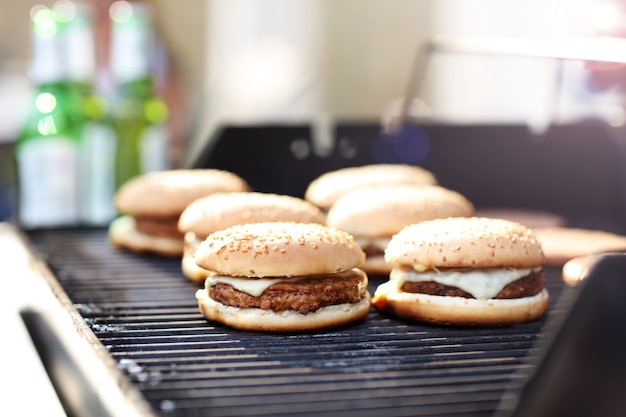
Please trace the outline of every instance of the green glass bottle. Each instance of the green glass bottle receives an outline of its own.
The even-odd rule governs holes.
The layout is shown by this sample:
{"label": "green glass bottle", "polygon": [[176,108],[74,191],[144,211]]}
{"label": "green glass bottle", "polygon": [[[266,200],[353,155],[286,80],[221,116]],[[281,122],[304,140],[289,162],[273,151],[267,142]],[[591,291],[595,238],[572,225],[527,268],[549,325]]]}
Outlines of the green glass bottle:
{"label": "green glass bottle", "polygon": [[149,9],[146,4],[120,1],[113,4],[110,12],[112,20],[111,68],[113,77],[116,83],[116,97],[112,107],[113,125],[117,138],[115,175],[117,188],[132,178],[149,171],[167,169],[167,164],[163,162],[166,153],[167,131],[164,127],[166,122],[168,113],[166,104],[156,93],[156,88],[152,72],[153,28]]}
{"label": "green glass bottle", "polygon": [[97,71],[94,46],[95,40],[92,11],[88,4],[66,0],[56,1],[54,8],[59,24],[59,34],[61,41],[61,53],[66,70],[68,83],[80,101],[76,103],[76,113],[82,120],[82,126],[79,151],[79,201],[78,216],[81,224],[96,226],[107,225],[116,215],[113,203],[115,190],[114,165],[115,145],[115,135],[109,119],[109,103],[107,98],[110,94],[111,86],[104,71]]}
{"label": "green glass bottle", "polygon": [[18,179],[18,220],[23,227],[28,228],[63,226],[77,224],[78,202],[78,150],[80,137],[81,121],[75,110],[77,99],[65,79],[64,67],[60,59],[56,17],[52,10],[42,7],[32,15],[33,27],[32,34],[33,46],[30,73],[34,92],[26,122],[15,144],[15,151]]}

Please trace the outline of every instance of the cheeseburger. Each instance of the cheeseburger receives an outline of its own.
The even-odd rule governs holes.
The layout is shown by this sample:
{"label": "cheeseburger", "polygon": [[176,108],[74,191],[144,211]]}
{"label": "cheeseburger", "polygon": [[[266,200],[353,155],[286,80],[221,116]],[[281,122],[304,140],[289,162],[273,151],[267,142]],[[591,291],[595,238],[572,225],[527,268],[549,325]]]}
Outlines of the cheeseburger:
{"label": "cheeseburger", "polygon": [[367,274],[388,274],[392,266],[384,261],[383,254],[392,236],[408,225],[438,218],[453,217],[468,217],[473,215],[473,204],[460,193],[439,186],[431,185],[390,185],[388,186],[374,186],[359,188],[340,197],[327,213],[327,225],[347,232],[353,235],[357,243],[366,252],[366,261],[362,268]]}
{"label": "cheeseburger", "polygon": [[375,185],[409,184],[426,185],[434,185],[438,182],[432,173],[420,167],[402,164],[375,164],[355,167],[349,167],[325,173],[312,181],[305,191],[304,198],[326,211],[332,206],[339,197],[357,188]]}
{"label": "cheeseburger", "polygon": [[378,310],[406,319],[442,324],[474,326],[485,325],[508,325],[537,319],[546,311],[549,298],[542,271],[543,254],[541,246],[531,230],[518,223],[501,219],[471,217],[461,218],[436,219],[408,226],[393,237],[385,252],[386,261],[394,264],[389,281],[380,285],[375,292],[373,303]]}
{"label": "cheeseburger", "polygon": [[196,294],[200,310],[209,319],[238,329],[274,332],[299,332],[341,326],[365,319],[370,307],[370,296],[367,290],[368,277],[359,267],[364,261],[365,255],[348,233],[313,223],[273,222],[238,225],[213,233],[204,240],[195,252],[194,259],[200,267],[210,272],[203,289],[199,289]]}
{"label": "cheeseburger", "polygon": [[302,199],[285,195],[254,192],[233,192],[229,193],[216,193],[199,199],[191,203],[182,213],[178,222],[178,230],[184,234],[184,252],[182,260],[182,270],[184,275],[193,282],[203,282],[209,272],[197,266],[193,258],[194,251],[205,238],[212,233],[235,225],[251,223],[284,221],[302,223],[312,223],[325,224],[325,216],[318,207]]}
{"label": "cheeseburger", "polygon": [[245,191],[249,189],[248,185],[241,177],[229,172],[211,169],[185,169],[153,172],[133,178],[121,186],[115,196],[114,204],[120,216],[113,220],[109,227],[109,240],[113,246],[137,252],[150,252],[167,256],[180,256],[183,252],[183,236],[177,228],[179,216],[189,204],[197,199],[216,192]]}

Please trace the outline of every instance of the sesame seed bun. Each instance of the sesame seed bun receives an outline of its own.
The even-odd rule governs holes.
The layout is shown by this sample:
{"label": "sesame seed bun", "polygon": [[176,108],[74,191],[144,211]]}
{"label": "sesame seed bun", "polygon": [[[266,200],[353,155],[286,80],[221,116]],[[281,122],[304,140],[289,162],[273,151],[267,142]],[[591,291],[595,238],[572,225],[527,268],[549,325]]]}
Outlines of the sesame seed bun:
{"label": "sesame seed bun", "polygon": [[502,219],[471,217],[469,218],[457,218],[437,219],[408,226],[393,237],[385,252],[385,260],[390,263],[410,265],[419,270],[448,267],[453,268],[483,268],[502,267],[523,268],[541,266],[544,258],[541,245],[531,230],[518,223]]}
{"label": "sesame seed bun", "polygon": [[277,312],[255,308],[241,308],[229,306],[217,302],[209,297],[206,290],[197,290],[196,295],[200,309],[204,316],[211,320],[242,330],[270,332],[302,332],[339,327],[354,323],[365,319],[370,309],[370,297],[368,293],[359,303],[348,303],[323,307],[314,312],[305,315],[292,310]]}
{"label": "sesame seed bun", "polygon": [[333,171],[323,174],[311,182],[305,192],[305,199],[311,202],[324,210],[328,210],[341,195],[360,187],[374,185],[404,184],[435,185],[437,181],[434,175],[421,167],[401,164],[375,164],[356,167],[351,167]]}
{"label": "sesame seed bun", "polygon": [[194,259],[194,251],[192,247],[185,244],[181,261],[181,270],[184,276],[192,282],[200,284],[203,283],[210,273],[210,272],[201,267],[197,265]]}
{"label": "sesame seed bun", "polygon": [[343,272],[362,265],[365,259],[365,255],[352,236],[344,232],[313,223],[273,222],[266,222],[232,226],[209,235],[196,250],[194,258],[197,265],[207,270],[230,276],[259,277],[283,276],[285,277]]}
{"label": "sesame seed bun", "polygon": [[216,231],[240,224],[281,221],[303,223],[325,223],[325,216],[318,207],[302,199],[290,196],[256,192],[234,192],[232,193],[217,193],[199,199],[191,203],[182,213],[179,219],[178,228],[181,232],[194,232],[198,237],[203,238]]}
{"label": "sesame seed bun", "polygon": [[604,231],[579,228],[558,227],[534,228],[533,229],[544,250],[546,265],[561,266],[573,258],[613,251],[621,251],[626,250],[626,236]]}
{"label": "sesame seed bun", "polygon": [[249,190],[249,186],[242,178],[230,172],[212,169],[182,169],[174,170],[153,172],[133,178],[121,186],[115,197],[115,206],[119,213],[126,214],[163,217],[181,214],[188,204],[197,199],[216,192],[224,192],[245,191]]}
{"label": "sesame seed bun", "polygon": [[327,219],[327,225],[347,232],[356,236],[378,237],[385,236],[392,236],[406,226],[428,220],[449,217],[470,217],[473,213],[473,205],[469,200],[459,193],[439,186],[425,185],[391,185],[382,187],[378,186],[361,188],[348,193],[338,199],[328,212]]}
{"label": "sesame seed bun", "polygon": [[468,326],[510,325],[540,318],[547,308],[549,297],[545,288],[541,269],[543,254],[541,246],[530,229],[518,223],[502,219],[471,217],[465,218],[451,218],[437,219],[407,226],[392,238],[385,252],[385,260],[395,265],[389,280],[378,287],[374,296],[373,303],[378,310],[405,319],[441,324]]}
{"label": "sesame seed bun", "polygon": [[279,332],[308,331],[345,325],[365,318],[370,309],[370,296],[367,290],[368,277],[366,273],[358,268],[364,261],[364,254],[349,234],[314,223],[276,222],[265,222],[238,225],[210,234],[196,250],[194,258],[199,266],[212,272],[206,281],[205,288],[196,292],[200,310],[209,319],[235,328],[247,330]]}
{"label": "sesame seed bun", "polygon": [[134,217],[128,215],[124,215],[115,219],[110,223],[108,231],[108,236],[110,244],[116,248],[129,250],[136,253],[151,253],[169,257],[175,257],[180,256],[183,251],[183,243],[182,239],[163,236],[150,235],[137,231]]}
{"label": "sesame seed bun", "polygon": [[362,248],[367,249],[361,241],[368,242],[366,263],[362,267],[366,272],[379,274],[388,273],[392,267],[383,260],[383,253],[391,237],[406,226],[428,220],[449,217],[470,217],[473,213],[473,204],[458,192],[434,185],[390,185],[388,186],[370,186],[357,189],[340,197],[330,209],[327,216],[327,225],[347,232],[353,235]]}
{"label": "sesame seed bun", "polygon": [[184,275],[193,282],[203,282],[208,275],[209,271],[198,266],[193,259],[194,249],[197,240],[203,240],[211,233],[239,224],[282,221],[288,222],[325,224],[325,215],[318,207],[302,199],[285,195],[254,192],[233,192],[231,193],[217,193],[194,201],[184,210],[179,219],[178,226],[179,231],[185,234],[185,249],[182,261],[182,270]]}

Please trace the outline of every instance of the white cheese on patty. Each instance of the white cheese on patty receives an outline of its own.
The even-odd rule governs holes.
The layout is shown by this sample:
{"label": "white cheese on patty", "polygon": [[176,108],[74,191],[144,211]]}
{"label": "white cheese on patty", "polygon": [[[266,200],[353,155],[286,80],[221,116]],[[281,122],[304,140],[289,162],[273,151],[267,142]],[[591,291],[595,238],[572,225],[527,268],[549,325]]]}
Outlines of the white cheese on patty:
{"label": "white cheese on patty", "polygon": [[[429,270],[421,272],[408,269],[396,268],[391,271],[390,277],[390,281],[394,283],[398,291],[405,282],[422,282],[433,281],[444,285],[458,288],[470,294],[477,299],[490,299],[496,297],[506,285],[532,273],[533,269],[529,268],[518,269],[506,268],[464,269],[454,269],[441,271]],[[533,270],[540,271],[540,267]]]}
{"label": "white cheese on patty", "polygon": [[272,285],[281,282],[296,282],[305,278],[324,277],[330,276],[337,277],[347,277],[356,273],[364,274],[355,270],[351,270],[340,273],[321,275],[287,277],[267,278],[259,278],[235,277],[216,274],[208,276],[205,282],[205,288],[208,288],[217,284],[222,283],[230,285],[239,291],[244,292],[254,297],[258,297],[268,288]]}

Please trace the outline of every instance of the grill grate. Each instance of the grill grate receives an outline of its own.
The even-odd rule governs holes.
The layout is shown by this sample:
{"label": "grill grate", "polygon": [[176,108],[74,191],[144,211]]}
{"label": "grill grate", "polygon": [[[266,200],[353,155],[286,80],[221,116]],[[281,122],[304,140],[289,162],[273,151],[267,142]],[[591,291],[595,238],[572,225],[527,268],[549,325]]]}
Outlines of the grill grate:
{"label": "grill grate", "polygon": [[[540,321],[504,328],[468,329],[409,323],[382,316],[373,309],[365,322],[349,327],[316,333],[279,335],[239,331],[208,322],[199,312],[194,296],[197,286],[183,278],[179,260],[116,251],[108,245],[105,229],[74,229],[30,232],[29,237],[36,252],[43,257],[80,314],[116,362],[117,366],[137,387],[158,415],[267,416],[293,415],[320,416],[330,413],[334,416],[491,416],[508,384],[521,384],[522,378],[518,371],[528,369],[527,358],[536,353],[535,342],[543,337],[542,327],[548,317],[563,306],[557,302],[563,286],[558,269],[546,269],[546,284],[552,296],[549,313]],[[371,292],[383,278],[370,277]]]}

